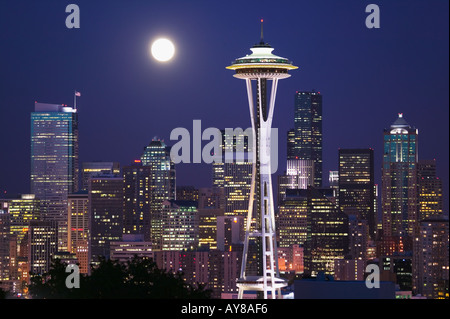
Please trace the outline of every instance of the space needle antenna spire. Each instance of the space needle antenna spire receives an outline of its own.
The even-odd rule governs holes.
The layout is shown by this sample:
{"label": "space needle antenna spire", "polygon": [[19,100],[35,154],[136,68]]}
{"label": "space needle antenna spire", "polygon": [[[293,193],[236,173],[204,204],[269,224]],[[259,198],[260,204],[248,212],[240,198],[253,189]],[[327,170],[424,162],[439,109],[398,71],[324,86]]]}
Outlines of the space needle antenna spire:
{"label": "space needle antenna spire", "polygon": [[263,20],[261,17],[261,37],[260,44],[264,44],[263,28]]}

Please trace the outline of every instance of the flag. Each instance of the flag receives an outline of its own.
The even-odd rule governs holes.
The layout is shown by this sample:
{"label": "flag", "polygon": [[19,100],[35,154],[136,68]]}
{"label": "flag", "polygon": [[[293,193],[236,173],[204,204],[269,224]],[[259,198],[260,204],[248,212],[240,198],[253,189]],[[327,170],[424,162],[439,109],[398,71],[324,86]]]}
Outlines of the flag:
{"label": "flag", "polygon": [[81,93],[76,91],[75,94],[75,96],[80,97],[81,95]]}

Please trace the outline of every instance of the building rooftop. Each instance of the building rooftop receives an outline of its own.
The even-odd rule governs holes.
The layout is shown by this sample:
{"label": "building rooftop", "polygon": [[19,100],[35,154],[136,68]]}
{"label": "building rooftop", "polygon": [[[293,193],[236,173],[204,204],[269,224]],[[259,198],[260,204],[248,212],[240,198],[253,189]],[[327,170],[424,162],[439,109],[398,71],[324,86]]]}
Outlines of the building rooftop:
{"label": "building rooftop", "polygon": [[390,128],[392,129],[399,128],[411,128],[411,127],[405,119],[404,120],[403,113],[399,113],[398,116],[398,117],[394,123],[392,124]]}

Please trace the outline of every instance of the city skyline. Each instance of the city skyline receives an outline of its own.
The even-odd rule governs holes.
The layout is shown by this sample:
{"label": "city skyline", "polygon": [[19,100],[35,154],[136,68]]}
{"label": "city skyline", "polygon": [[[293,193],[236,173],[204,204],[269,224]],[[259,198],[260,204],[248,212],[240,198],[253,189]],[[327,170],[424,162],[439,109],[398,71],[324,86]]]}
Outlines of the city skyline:
{"label": "city skyline", "polygon": [[[179,270],[187,270],[189,281],[195,282],[198,257],[206,267],[200,281],[215,286],[222,273],[231,270],[230,278],[220,278],[233,294],[233,284],[252,283],[244,274],[247,256],[263,251],[261,260],[250,257],[249,267],[265,280],[274,263],[278,273],[278,253],[282,254],[283,280],[299,274],[292,269],[302,269],[302,279],[320,281],[337,273],[339,282],[351,267],[363,267],[355,261],[360,258],[383,267],[382,281],[393,274],[402,291],[416,292],[427,272],[443,272],[425,296],[448,296],[448,263],[433,270],[420,261],[430,257],[416,252],[443,249],[448,238],[448,112],[448,3],[437,1],[377,1],[381,15],[381,28],[369,28],[367,4],[354,1],[339,4],[326,0],[311,4],[258,2],[242,4],[237,12],[226,11],[232,4],[194,2],[144,3],[93,3],[81,0],[74,6],[81,9],[81,28],[68,28],[66,5],[44,2],[39,5],[27,0],[17,4],[11,1],[5,5],[9,15],[0,14],[0,41],[7,44],[0,54],[3,87],[0,93],[0,146],[5,154],[0,161],[0,226],[6,239],[9,227],[30,220],[18,235],[28,232],[28,237],[20,242],[11,236],[11,268],[17,254],[27,251],[28,260],[19,259],[14,272],[26,266],[40,274],[49,270],[50,256],[69,261],[75,251],[86,270],[88,258],[93,265],[102,265],[95,258],[119,253],[122,244],[151,249],[147,253],[162,267],[178,258]],[[257,119],[277,129],[277,141],[257,140],[252,163],[204,163],[205,147],[212,139],[203,141],[200,129],[213,128],[223,141],[227,128],[249,128],[254,122],[250,84],[257,73]],[[262,244],[241,243],[243,218],[251,209],[261,213]],[[163,62],[150,53],[150,43],[165,36],[175,43],[175,56]],[[287,66],[298,68],[289,81],[278,88],[274,79],[268,115],[266,105],[267,79],[286,78]],[[180,129],[190,134],[189,163],[177,161],[179,153]],[[36,198],[42,207],[32,216],[14,215],[19,207],[27,207]],[[247,90],[225,70],[230,61],[236,77],[246,78]],[[233,278],[237,270],[238,254],[242,254],[241,276]],[[258,231],[251,230],[249,213],[246,235],[260,236]],[[268,172],[267,158],[271,158],[278,170]],[[47,211],[46,200],[64,208]],[[272,144],[279,154],[265,152],[265,143]],[[438,242],[428,240],[435,233],[443,238]],[[276,91],[277,111],[271,113]],[[329,185],[328,174],[333,172],[335,180]],[[225,253],[207,248],[219,245]],[[281,225],[279,234],[270,230]],[[428,237],[418,240],[419,231]],[[353,264],[341,261],[354,257]],[[250,188],[249,179],[258,182]],[[83,238],[89,232],[89,243]]]}
{"label": "city skyline", "polygon": [[[158,136],[170,145],[169,132],[176,127],[192,127],[192,119],[201,119],[206,127],[250,127],[249,119],[240,113],[245,103],[245,90],[229,79],[224,68],[238,52],[258,41],[260,17],[265,19],[265,38],[281,52],[288,52],[301,68],[289,83],[280,88],[278,95],[279,106],[273,125],[279,129],[279,158],[285,154],[285,135],[293,125],[290,120],[296,91],[316,89],[324,96],[323,125],[323,169],[325,182],[329,171],[337,169],[338,148],[374,148],[376,182],[381,185],[382,131],[392,123],[398,113],[403,113],[408,122],[419,129],[420,159],[437,159],[437,172],[444,182],[444,190],[448,190],[448,148],[439,147],[440,143],[448,142],[448,29],[443,27],[448,23],[448,3],[419,1],[390,3],[380,0],[381,29],[367,29],[364,23],[366,3],[352,2],[341,6],[327,0],[312,4],[284,3],[293,8],[292,13],[266,10],[264,4],[255,8],[246,2],[233,20],[220,3],[208,8],[200,2],[188,5],[176,2],[176,9],[167,4],[110,3],[106,6],[79,1],[82,23],[80,29],[67,29],[64,23],[66,15],[64,5],[21,3],[28,10],[20,10],[21,5],[8,1],[1,20],[1,40],[10,45],[0,53],[3,61],[10,61],[4,68],[2,79],[6,85],[0,96],[2,134],[12,135],[15,139],[2,139],[1,147],[11,155],[2,160],[0,189],[12,193],[28,193],[29,141],[27,133],[29,114],[34,102],[70,104],[74,88],[83,94],[78,103],[80,122],[80,162],[98,160],[119,162],[123,165],[137,158],[154,136]],[[149,41],[162,34],[172,38],[177,46],[177,55],[169,64],[161,65],[151,59],[148,50]],[[198,187],[209,185],[210,170],[204,165],[179,165],[178,184],[193,184]],[[195,69],[189,66],[189,60],[202,59],[202,66]],[[36,26],[32,29],[21,26],[15,21],[23,21]],[[199,74],[195,83],[186,80],[193,72]],[[225,98],[218,100],[212,97],[225,93]],[[57,77],[58,73],[67,74],[62,81]],[[124,131],[113,129],[126,124]],[[355,119],[345,118],[344,114],[352,114]],[[171,90],[179,90],[181,94],[171,94]],[[191,171],[198,178],[192,182]],[[448,195],[444,204],[448,211]],[[171,116],[171,121],[160,120]],[[5,17],[4,12],[14,13]]]}

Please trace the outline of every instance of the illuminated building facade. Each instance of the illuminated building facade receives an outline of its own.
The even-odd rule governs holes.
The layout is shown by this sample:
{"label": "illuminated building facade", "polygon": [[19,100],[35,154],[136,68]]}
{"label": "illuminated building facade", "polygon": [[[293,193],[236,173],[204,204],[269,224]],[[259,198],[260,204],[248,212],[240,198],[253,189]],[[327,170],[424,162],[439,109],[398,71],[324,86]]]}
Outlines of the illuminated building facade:
{"label": "illuminated building facade", "polygon": [[421,221],[419,224],[419,232],[417,237],[414,241],[413,284],[413,292],[433,299],[449,299],[449,223],[448,218],[430,218]]}
{"label": "illuminated building facade", "polygon": [[90,226],[91,235],[90,246],[91,244],[90,259],[90,263],[97,263],[99,257],[104,257],[108,259],[110,256],[110,243],[114,241],[118,241],[122,238],[123,226],[123,180],[122,176],[114,175],[99,175],[90,179],[89,188],[89,204]]}
{"label": "illuminated building facade", "polygon": [[81,191],[79,192],[68,195],[68,252],[75,255],[79,264],[80,273],[87,274],[89,271],[89,249],[90,227],[89,204],[89,196],[87,191]]}
{"label": "illuminated building facade", "polygon": [[443,217],[443,186],[442,181],[436,174],[436,160],[419,160],[417,164],[417,183],[418,189],[417,193],[418,199],[418,221],[432,217]]}
{"label": "illuminated building facade", "polygon": [[[241,275],[238,280],[239,298],[243,298],[244,290],[255,291],[261,294],[264,299],[281,297],[281,288],[287,284],[283,279],[279,278],[273,194],[272,189],[271,143],[272,123],[278,81],[289,77],[288,71],[298,69],[289,60],[272,54],[273,48],[264,41],[261,27],[261,41],[250,49],[253,53],[235,60],[227,68],[235,71],[234,77],[245,80],[247,91],[252,128],[252,150],[252,175],[249,200]],[[249,249],[251,245],[250,241],[255,242],[258,265],[256,272],[252,271],[251,266],[247,269],[247,261],[252,257]],[[252,81],[256,83],[256,93],[254,96]],[[255,223],[254,232],[251,228],[252,219]],[[269,89],[271,93],[268,98]]]}
{"label": "illuminated building facade", "polygon": [[331,275],[334,273],[334,261],[343,258],[347,255],[349,246],[348,231],[348,216],[339,209],[336,204],[332,189],[318,189],[311,187],[307,189],[308,205],[308,230],[307,239],[305,245],[305,272],[313,276],[317,275],[320,272]]}
{"label": "illuminated building facade", "polygon": [[174,250],[179,251],[198,248],[199,230],[198,202],[190,201],[167,200],[162,203],[162,242],[161,244],[162,250]]}
{"label": "illuminated building facade", "polygon": [[141,161],[143,166],[149,166],[151,169],[151,191],[150,210],[151,214],[150,223],[151,230],[150,232],[153,245],[153,250],[162,250],[162,236],[162,203],[167,200],[173,200],[176,196],[176,174],[175,165],[170,156],[170,147],[166,145],[163,141],[154,139],[150,142],[148,146],[146,146],[144,152],[141,156]]}
{"label": "illuminated building facade", "polygon": [[145,258],[152,259],[154,256],[151,242],[145,241],[143,234],[124,234],[121,241],[115,241],[110,243],[110,258],[113,260],[117,260],[121,262],[125,262],[130,261],[136,256],[141,258]]}
{"label": "illuminated building facade", "polygon": [[76,109],[62,105],[35,103],[35,110],[31,114],[31,193],[35,195],[40,200],[41,210],[41,217],[46,220],[52,220],[62,222],[67,222],[67,194],[78,191],[78,115]]}
{"label": "illuminated building facade", "polygon": [[199,199],[199,189],[198,189],[193,186],[177,186],[176,189],[176,199],[179,200],[183,200],[198,201]]}
{"label": "illuminated building facade", "polygon": [[287,164],[286,174],[278,176],[278,202],[279,206],[284,199],[286,195],[286,189],[307,189],[308,186],[314,186],[314,160],[288,159]]}
{"label": "illuminated building facade", "polygon": [[57,231],[58,229],[57,222],[53,221],[32,221],[29,223],[28,242],[29,271],[34,275],[42,275],[49,272],[52,259],[58,251],[58,238]]}
{"label": "illuminated building facade", "polygon": [[18,245],[20,245],[22,241],[25,237],[28,231],[28,224],[32,221],[40,220],[40,202],[34,194],[20,194],[22,195],[5,196],[0,199],[0,210],[10,213],[10,227],[11,235],[13,235]]}
{"label": "illuminated building facade", "polygon": [[199,222],[199,249],[217,249],[217,218],[224,215],[224,209],[212,208],[198,208]]}
{"label": "illuminated building facade", "polygon": [[10,250],[11,235],[10,230],[10,214],[0,206],[0,289],[5,290],[10,290],[9,283],[12,278],[10,268],[11,263],[10,260],[11,257]]}
{"label": "illuminated building facade", "polygon": [[278,241],[279,247],[286,248],[291,247],[294,245],[304,245],[307,238],[308,228],[308,220],[307,216],[308,212],[308,193],[306,189],[288,189],[286,192],[286,197],[279,207],[277,219]]}
{"label": "illuminated building facade", "polygon": [[217,216],[217,249],[223,251],[231,251],[233,245],[242,244],[244,240],[244,216]]}
{"label": "illuminated building facade", "polygon": [[339,149],[339,179],[338,183],[339,187],[339,206],[342,211],[349,209],[356,210],[360,219],[366,220],[369,227],[369,234],[371,239],[375,240],[376,228],[375,201],[375,194],[374,189],[375,185],[374,168],[374,154],[373,149]]}
{"label": "illuminated building facade", "polygon": [[383,237],[393,237],[404,236],[412,237],[417,223],[417,181],[416,168],[418,160],[418,130],[410,126],[406,121],[400,112],[397,119],[389,128],[384,130],[384,148],[382,172],[382,211]]}
{"label": "illuminated building facade", "polygon": [[243,130],[229,132],[222,129],[222,160],[218,162],[213,162],[212,166],[213,170],[213,181],[212,183],[214,188],[223,189],[225,205],[225,214],[233,216],[237,215],[242,216],[247,216],[249,205],[249,199],[252,179],[253,167],[251,162],[245,154],[250,154],[248,137]]}
{"label": "illuminated building facade", "polygon": [[123,234],[142,234],[144,237],[144,241],[151,241],[151,191],[152,171],[150,166],[143,166],[140,160],[136,160],[131,164],[123,167],[122,173],[124,186],[123,219]]}
{"label": "illuminated building facade", "polygon": [[[294,126],[295,134],[293,150],[288,150],[288,154],[292,154],[289,159],[293,159],[314,160],[314,186],[319,188],[322,187],[322,101],[322,96],[320,92],[310,91],[297,91],[295,95],[294,114]],[[292,147],[292,143],[289,143],[290,147]]]}
{"label": "illuminated building facade", "polygon": [[110,162],[96,161],[94,162],[83,162],[81,172],[82,177],[81,178],[81,190],[88,191],[89,180],[92,176],[108,174],[120,174],[120,163],[116,162]]}

